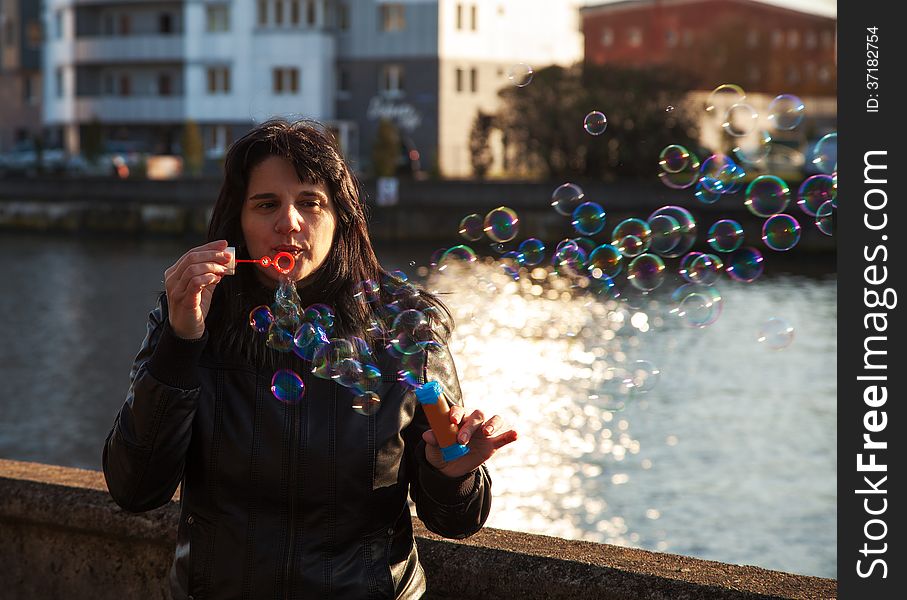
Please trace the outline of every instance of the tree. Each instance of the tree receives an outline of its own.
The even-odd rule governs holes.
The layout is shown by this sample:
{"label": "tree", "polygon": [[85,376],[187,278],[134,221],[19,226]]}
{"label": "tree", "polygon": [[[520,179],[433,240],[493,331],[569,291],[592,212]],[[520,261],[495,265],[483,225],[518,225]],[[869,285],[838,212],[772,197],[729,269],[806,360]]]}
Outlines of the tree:
{"label": "tree", "polygon": [[[697,136],[695,121],[683,100],[687,92],[693,88],[691,77],[676,69],[633,68],[591,65],[576,65],[568,68],[553,66],[541,69],[535,73],[531,84],[522,88],[507,88],[500,93],[504,104],[495,121],[508,141],[509,157],[518,171],[531,176],[547,176],[551,178],[588,177],[611,179],[618,177],[650,177],[657,172],[658,157],[661,149],[670,144],[680,144],[694,150]],[[587,114],[596,110],[605,114],[609,125],[603,134],[594,137],[584,130],[583,121]]]}
{"label": "tree", "polygon": [[389,177],[395,175],[401,148],[401,140],[396,126],[389,120],[383,118],[379,120],[376,138],[372,148],[372,165],[375,177]]}
{"label": "tree", "polygon": [[493,127],[493,115],[483,113],[480,109],[477,113],[471,130],[469,144],[470,156],[471,164],[474,176],[478,179],[485,179],[493,161],[493,157],[489,143],[489,137]]}
{"label": "tree", "polygon": [[182,150],[182,155],[185,168],[185,172],[192,176],[197,176],[201,174],[202,169],[204,162],[204,152],[202,138],[200,129],[196,123],[192,120],[187,120],[184,125],[181,142]]}

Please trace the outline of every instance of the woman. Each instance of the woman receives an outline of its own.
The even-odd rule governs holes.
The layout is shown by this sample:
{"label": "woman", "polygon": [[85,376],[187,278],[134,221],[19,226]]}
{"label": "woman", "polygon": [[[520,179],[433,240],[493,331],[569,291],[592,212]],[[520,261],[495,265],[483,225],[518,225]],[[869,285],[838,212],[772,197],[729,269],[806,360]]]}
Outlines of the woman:
{"label": "woman", "polygon": [[[190,250],[165,272],[165,292],[150,316],[146,336],[132,368],[130,390],[104,446],[103,467],[111,496],[126,511],[141,512],[165,505],[181,484],[181,517],[170,581],[173,598],[419,598],[426,590],[414,543],[407,494],[427,528],[449,538],[465,538],[481,528],[489,514],[491,481],[483,463],[499,448],[517,439],[498,415],[486,420],[481,412],[463,409],[455,367],[445,344],[450,331],[450,316],[439,301],[425,291],[402,296],[411,306],[430,309],[436,343],[426,356],[418,381],[438,380],[452,404],[451,421],[458,426],[458,441],[471,448],[465,456],[445,463],[421,407],[398,378],[392,353],[382,352],[381,314],[355,295],[362,281],[388,279],[371,246],[357,183],[329,134],[314,123],[271,120],[233,144],[226,157],[225,178],[211,218],[207,244]],[[353,392],[335,382],[312,376],[312,364],[296,355],[271,349],[249,325],[249,310],[272,301],[282,274],[257,264],[242,264],[229,276],[227,246],[236,247],[239,260],[291,252],[296,262],[288,277],[295,282],[302,307],[317,302],[331,304],[336,314],[333,337],[358,336],[369,341],[381,365],[380,410],[366,415],[352,411]],[[300,403],[283,403],[271,396],[271,376],[281,367],[302,374],[306,394]],[[400,302],[383,290],[383,302]]]}

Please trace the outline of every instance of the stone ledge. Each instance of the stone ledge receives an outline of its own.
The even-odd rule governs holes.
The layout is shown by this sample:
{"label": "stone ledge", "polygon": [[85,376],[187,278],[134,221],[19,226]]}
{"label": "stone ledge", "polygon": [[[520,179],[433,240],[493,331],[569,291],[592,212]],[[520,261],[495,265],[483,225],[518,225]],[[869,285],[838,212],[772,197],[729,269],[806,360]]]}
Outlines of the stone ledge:
{"label": "stone ledge", "polygon": [[[430,586],[430,597],[467,599],[499,595],[519,599],[682,600],[718,599],[749,600],[768,598],[815,599],[836,598],[836,581],[642,550],[487,528],[465,541],[446,540],[429,532],[415,519],[417,544]],[[0,556],[0,581],[13,582],[14,597],[60,597],[77,598],[168,597],[166,577],[175,541],[178,507],[175,501],[162,508],[136,515],[122,511],[108,496],[102,472],[0,459],[0,538],[5,540]]]}

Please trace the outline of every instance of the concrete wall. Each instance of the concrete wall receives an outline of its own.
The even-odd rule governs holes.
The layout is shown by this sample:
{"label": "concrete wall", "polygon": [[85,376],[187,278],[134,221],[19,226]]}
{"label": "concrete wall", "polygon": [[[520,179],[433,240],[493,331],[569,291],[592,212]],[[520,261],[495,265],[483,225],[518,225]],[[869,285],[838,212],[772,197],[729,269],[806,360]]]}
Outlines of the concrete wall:
{"label": "concrete wall", "polygon": [[[468,540],[453,542],[430,534],[416,521],[416,541],[429,583],[429,597],[442,600],[498,597],[526,599],[667,600],[752,600],[770,598],[823,599],[836,598],[836,581],[686,557],[486,528]],[[139,515],[125,513],[111,501],[100,472],[0,459],[0,576],[4,598],[92,598],[169,598],[166,579],[175,540],[178,512],[177,503]]]}

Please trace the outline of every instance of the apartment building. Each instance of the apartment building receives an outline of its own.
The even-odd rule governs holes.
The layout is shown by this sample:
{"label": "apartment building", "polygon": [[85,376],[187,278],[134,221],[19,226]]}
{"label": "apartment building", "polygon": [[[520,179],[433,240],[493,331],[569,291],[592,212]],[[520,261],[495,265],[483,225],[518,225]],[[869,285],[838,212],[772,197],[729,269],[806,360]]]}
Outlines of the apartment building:
{"label": "apartment building", "polygon": [[207,150],[213,156],[255,123],[275,115],[316,118],[334,127],[352,161],[365,172],[380,118],[395,122],[411,156],[418,155],[424,168],[432,168],[446,176],[469,176],[468,135],[477,110],[492,112],[498,107],[498,90],[510,84],[506,72],[515,62],[538,66],[578,62],[583,54],[576,0],[495,0],[491,2],[442,0],[140,0],[44,0],[44,125],[69,151],[76,152],[87,127],[101,127],[104,139],[132,142],[151,152],[175,152],[184,123],[190,119],[200,126]]}
{"label": "apartment building", "polygon": [[4,152],[19,144],[32,141],[41,135],[41,81],[40,54],[42,39],[39,3],[33,0],[0,0],[0,107],[0,152]]}

